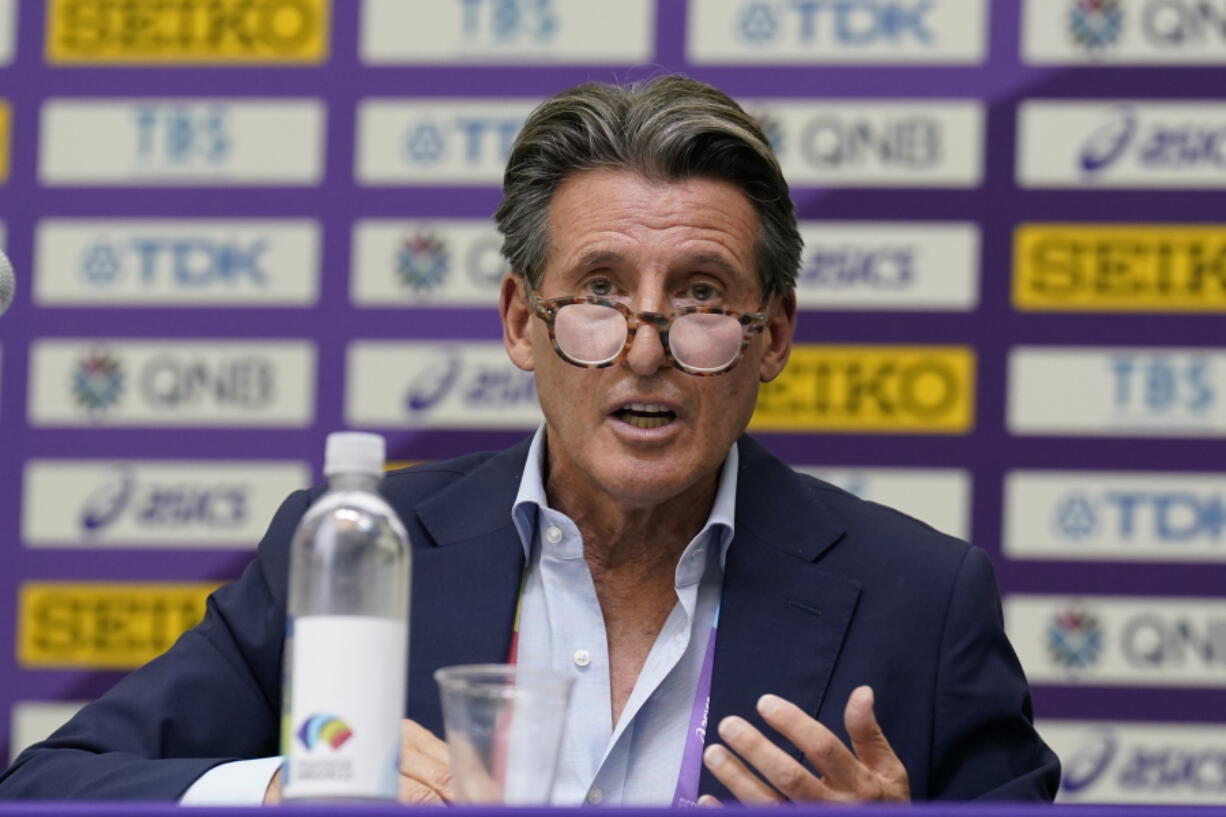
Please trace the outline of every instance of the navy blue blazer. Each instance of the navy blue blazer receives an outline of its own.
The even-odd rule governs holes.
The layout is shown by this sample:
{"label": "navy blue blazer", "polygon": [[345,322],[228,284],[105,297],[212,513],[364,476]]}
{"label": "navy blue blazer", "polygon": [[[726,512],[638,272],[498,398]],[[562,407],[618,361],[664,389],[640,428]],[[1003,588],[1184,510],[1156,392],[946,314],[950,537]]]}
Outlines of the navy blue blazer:
{"label": "navy blue blazer", "polygon": [[[877,718],[908,771],[914,799],[1051,800],[1058,785],[1060,763],[1033,730],[1028,686],[1004,633],[998,593],[986,554],[893,510],[866,501],[788,468],[747,437],[741,438],[735,535],[727,556],[710,710],[711,723],[739,713],[771,735],[755,712],[756,698],[769,691],[795,702],[846,740],[841,714],[851,690],[864,683],[875,689]],[[26,750],[0,778],[0,797],[177,799],[208,768],[227,761],[278,754],[288,549],[293,530],[320,489],[296,492],[283,503],[242,578],[212,594],[203,623],[183,635],[168,652],[128,676],[44,742]],[[406,524],[413,550],[408,716],[441,735],[441,712],[432,673],[446,664],[505,661],[524,558],[510,512],[526,456],[527,441],[501,453],[475,455],[389,474],[382,491]],[[705,770],[699,791],[726,798],[726,790]]]}

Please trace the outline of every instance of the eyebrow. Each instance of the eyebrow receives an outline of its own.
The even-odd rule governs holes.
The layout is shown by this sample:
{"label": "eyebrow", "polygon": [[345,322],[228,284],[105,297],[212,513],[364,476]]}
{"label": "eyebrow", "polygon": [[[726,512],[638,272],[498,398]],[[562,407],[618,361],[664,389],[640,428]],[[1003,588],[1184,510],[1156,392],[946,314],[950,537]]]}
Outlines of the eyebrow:
{"label": "eyebrow", "polygon": [[[593,250],[582,254],[572,269],[578,271],[608,265],[618,265],[626,262],[626,257],[620,253],[612,250]],[[708,266],[717,268],[726,274],[734,276],[738,273],[738,269],[723,256],[717,253],[699,252],[685,257],[681,266],[691,267],[698,266]]]}

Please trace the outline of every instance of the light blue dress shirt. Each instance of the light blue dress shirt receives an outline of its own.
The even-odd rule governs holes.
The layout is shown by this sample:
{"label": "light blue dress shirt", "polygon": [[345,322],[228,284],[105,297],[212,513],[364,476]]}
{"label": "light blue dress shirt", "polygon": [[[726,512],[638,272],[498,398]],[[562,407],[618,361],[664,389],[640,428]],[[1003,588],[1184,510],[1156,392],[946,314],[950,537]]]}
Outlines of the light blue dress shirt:
{"label": "light blue dress shirt", "polygon": [[[655,641],[617,725],[611,723],[611,683],[604,621],[576,526],[567,516],[549,507],[543,482],[545,435],[542,425],[531,444],[512,514],[524,548],[527,568],[520,619],[518,661],[525,666],[549,666],[575,676],[554,792],[555,804],[669,805],[675,790],[703,657],[720,597],[724,557],[733,536],[738,459],[737,445],[732,445],[722,466],[715,502],[704,526],[685,548],[674,573],[678,601]],[[224,763],[203,774],[179,800],[182,805],[258,805],[281,762],[280,756]]]}
{"label": "light blue dress shirt", "polygon": [[549,507],[542,480],[545,442],[543,426],[532,440],[512,515],[524,546],[528,568],[523,591],[517,659],[525,666],[547,666],[575,677],[553,798],[555,804],[669,805],[673,800],[700,672],[721,591],[724,556],[733,536],[738,457],[734,443],[721,470],[715,501],[705,525],[684,549],[675,570],[676,604],[655,641],[617,724],[612,724],[610,667],[604,620],[583,550],[582,536],[571,519]]}

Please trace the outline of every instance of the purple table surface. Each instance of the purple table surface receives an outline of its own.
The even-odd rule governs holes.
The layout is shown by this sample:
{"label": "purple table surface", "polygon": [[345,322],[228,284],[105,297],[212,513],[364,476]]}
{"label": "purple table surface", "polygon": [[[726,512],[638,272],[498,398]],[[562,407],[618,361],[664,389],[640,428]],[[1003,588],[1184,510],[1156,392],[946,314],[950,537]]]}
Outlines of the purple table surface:
{"label": "purple table surface", "polygon": [[[1226,806],[1116,805],[1069,805],[925,803],[912,805],[880,805],[843,807],[783,806],[790,817],[912,817],[943,817],[948,814],[963,817],[1094,817],[1201,817],[1226,814]],[[170,803],[103,802],[0,802],[0,817],[150,817],[188,814],[192,817],[243,817],[247,815],[268,815],[268,810],[257,808],[182,807]],[[434,807],[410,807],[423,817],[441,817],[458,812],[475,816],[488,813],[509,817],[559,817],[567,813],[591,815],[598,809],[453,807]],[[355,817],[378,817],[409,808],[395,805],[328,805],[279,806],[274,813],[280,817],[318,817],[322,814],[341,813]],[[666,817],[677,812],[667,808],[617,808],[617,813],[626,817]],[[745,817],[777,817],[779,809],[733,807],[736,813]]]}

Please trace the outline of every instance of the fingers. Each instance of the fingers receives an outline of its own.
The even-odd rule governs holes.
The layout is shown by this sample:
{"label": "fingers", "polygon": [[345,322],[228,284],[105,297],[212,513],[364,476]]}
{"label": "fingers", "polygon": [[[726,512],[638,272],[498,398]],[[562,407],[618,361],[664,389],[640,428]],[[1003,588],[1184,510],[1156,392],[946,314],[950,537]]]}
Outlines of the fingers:
{"label": "fingers", "polygon": [[875,716],[873,689],[868,686],[860,686],[849,696],[844,715],[844,724],[857,756],[870,769],[886,781],[887,796],[900,785],[904,793],[909,791],[905,767],[893,750]]}
{"label": "fingers", "polygon": [[[764,783],[755,775],[747,769],[745,765],[722,745],[712,744],[707,747],[703,754],[704,764],[729,791],[732,795],[744,804],[773,804],[781,801],[780,795]],[[702,801],[707,798],[715,800],[707,794],[699,802],[706,806]]]}
{"label": "fingers", "polygon": [[426,729],[413,721],[404,719],[401,728],[401,760],[398,798],[401,803],[411,804],[446,803],[454,800],[453,783],[447,745]]}
{"label": "fingers", "polygon": [[788,799],[800,801],[827,800],[833,799],[830,789],[796,760],[765,737],[755,728],[741,718],[733,716],[721,720],[718,729],[719,734],[738,755],[766,779],[765,784],[746,769],[739,759],[732,758],[733,763],[721,764],[726,773],[752,799],[748,799],[719,775],[714,767],[712,771],[744,802],[778,802],[781,794]]}
{"label": "fingers", "polygon": [[[873,799],[874,787],[871,773],[829,729],[794,704],[774,695],[765,695],[758,701],[758,710],[768,724],[798,748],[821,775],[828,789],[840,793],[851,793],[854,799]],[[836,796],[828,799],[845,800],[846,796]]]}
{"label": "fingers", "polygon": [[697,805],[703,807],[722,807],[723,803],[715,797],[708,794],[704,794],[699,797],[697,801]]}

